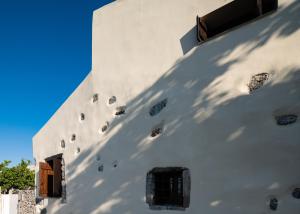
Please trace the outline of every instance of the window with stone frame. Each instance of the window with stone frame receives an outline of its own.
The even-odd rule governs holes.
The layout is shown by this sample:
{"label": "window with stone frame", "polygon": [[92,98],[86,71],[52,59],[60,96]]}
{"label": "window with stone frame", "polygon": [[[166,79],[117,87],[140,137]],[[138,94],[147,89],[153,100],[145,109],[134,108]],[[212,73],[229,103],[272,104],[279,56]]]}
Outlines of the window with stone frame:
{"label": "window with stone frame", "polygon": [[147,173],[146,184],[146,201],[149,205],[150,209],[154,209],[163,210],[163,209],[170,210],[183,210],[189,207],[190,199],[190,188],[191,184],[190,175],[189,169],[182,167],[158,167],[153,169]]}

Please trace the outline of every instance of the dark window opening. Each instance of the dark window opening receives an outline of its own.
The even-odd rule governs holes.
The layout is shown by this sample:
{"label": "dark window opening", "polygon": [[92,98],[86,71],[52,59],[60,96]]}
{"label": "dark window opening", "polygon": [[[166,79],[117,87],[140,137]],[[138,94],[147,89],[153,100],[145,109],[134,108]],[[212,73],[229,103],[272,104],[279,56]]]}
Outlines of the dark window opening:
{"label": "dark window opening", "polygon": [[182,182],[182,173],[179,171],[175,170],[173,171],[156,173],[154,183],[155,188],[154,189],[155,194],[153,199],[155,204],[158,205],[170,205],[172,204],[178,206],[183,206],[183,196],[182,191],[183,193],[182,187],[183,189]]}
{"label": "dark window opening", "polygon": [[147,176],[146,200],[149,205],[151,209],[164,209],[179,210],[183,210],[189,206],[190,196],[190,176],[188,168],[176,167],[167,167],[165,168],[155,168],[148,173]]}
{"label": "dark window opening", "polygon": [[62,197],[62,155],[57,155],[46,159],[46,162],[40,162],[39,167],[39,183],[40,187],[39,192],[41,197]]}
{"label": "dark window opening", "polygon": [[261,16],[269,12],[276,10],[278,6],[278,0],[235,0],[202,17],[197,17],[197,37],[199,42],[203,42],[210,38],[242,24],[252,20]]}
{"label": "dark window opening", "polygon": [[54,193],[53,189],[54,181],[53,175],[49,175],[47,176],[48,182],[48,186],[47,187],[48,191],[48,195],[49,197],[53,197]]}

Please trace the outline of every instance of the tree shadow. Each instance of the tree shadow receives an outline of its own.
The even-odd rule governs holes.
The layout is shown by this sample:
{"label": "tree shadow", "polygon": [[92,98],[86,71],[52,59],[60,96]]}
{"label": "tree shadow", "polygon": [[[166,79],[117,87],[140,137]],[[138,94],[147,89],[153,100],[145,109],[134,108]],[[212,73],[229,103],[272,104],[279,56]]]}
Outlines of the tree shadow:
{"label": "tree shadow", "polygon": [[[283,68],[274,68],[270,66],[268,71],[271,75],[270,81],[252,94],[246,93],[247,85],[246,80],[250,80],[250,76],[242,78],[243,74],[234,72],[235,67],[246,61],[254,52],[260,50],[275,38],[287,39],[298,30],[300,25],[299,0],[280,8],[273,14],[213,40],[191,50],[149,88],[127,103],[126,114],[112,119],[109,128],[94,145],[83,150],[71,163],[67,163],[67,203],[62,205],[58,200],[51,201],[48,209],[49,213],[100,213],[138,213],[142,210],[149,210],[144,198],[146,185],[145,181],[147,172],[153,167],[176,166],[188,167],[191,171],[192,177],[191,204],[186,213],[197,213],[201,211],[208,213],[242,213],[246,214],[267,212],[266,199],[271,195],[278,195],[283,199],[287,193],[286,186],[299,183],[300,172],[296,170],[300,163],[299,152],[299,122],[288,127],[277,126],[273,116],[291,112],[300,115],[300,68],[295,66],[287,66]],[[152,117],[148,114],[151,106],[168,97],[168,105],[157,115]],[[150,138],[151,128],[164,121],[163,133],[157,138]],[[230,82],[231,75],[241,75],[241,82]],[[282,203],[283,213],[292,213],[293,209]],[[97,170],[100,165],[104,165],[103,172]],[[269,56],[270,64],[276,60]],[[100,154],[100,161],[95,157]]]}

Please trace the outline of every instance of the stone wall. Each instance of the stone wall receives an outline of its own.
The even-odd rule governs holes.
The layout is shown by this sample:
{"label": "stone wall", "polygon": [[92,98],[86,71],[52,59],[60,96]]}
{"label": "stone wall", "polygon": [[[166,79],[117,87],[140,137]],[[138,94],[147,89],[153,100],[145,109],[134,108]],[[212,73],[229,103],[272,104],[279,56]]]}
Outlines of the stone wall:
{"label": "stone wall", "polygon": [[35,214],[35,194],[34,190],[20,190],[19,193],[19,199],[18,210],[18,214]]}

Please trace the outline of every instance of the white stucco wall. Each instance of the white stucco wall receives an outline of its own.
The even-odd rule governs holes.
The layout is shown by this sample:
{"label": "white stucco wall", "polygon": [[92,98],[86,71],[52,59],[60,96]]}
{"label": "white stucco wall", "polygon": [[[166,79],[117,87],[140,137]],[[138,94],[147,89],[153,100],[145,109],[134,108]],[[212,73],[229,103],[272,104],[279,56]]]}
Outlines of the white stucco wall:
{"label": "white stucco wall", "polygon": [[[247,24],[199,46],[196,41],[195,20],[197,15],[201,16],[228,2],[219,0],[208,1],[198,0],[119,0],[95,11],[93,21],[93,67],[90,74],[42,129],[33,138],[34,157],[39,162],[55,154],[62,153],[66,163],[67,193],[67,204],[61,204],[60,200],[50,199],[47,208],[49,213],[77,214],[90,213],[96,214],[109,213],[174,213],[174,212],[215,214],[220,213],[233,214],[272,213],[267,206],[269,196],[276,196],[279,200],[279,207],[276,213],[285,214],[298,214],[300,210],[300,201],[291,197],[293,187],[300,186],[299,155],[300,125],[299,121],[289,126],[277,126],[274,116],[285,114],[295,114],[300,116],[300,29],[300,1],[279,0],[279,7],[276,12],[256,21]],[[181,166],[190,168],[192,182],[190,207],[184,211],[151,211],[145,201],[145,181],[147,172],[154,167]],[[270,72],[270,77],[264,86],[252,94],[248,93],[247,85],[252,75],[263,72]],[[148,114],[151,106],[164,98],[168,98],[168,106],[153,118]],[[162,135],[154,139],[150,137],[151,129],[164,120],[164,129]],[[126,114],[118,117],[114,116],[116,106],[127,105]],[[103,134],[99,131],[106,121],[110,123],[108,131]],[[117,102],[109,106],[108,99],[113,95],[117,97]],[[99,93],[99,100],[95,103],[90,102],[94,93]],[[87,120],[79,122],[80,112],[85,114]],[[66,149],[60,148],[60,142],[63,138],[66,142]],[[75,142],[69,141],[73,132],[77,137]],[[100,165],[104,166],[104,172],[97,172]],[[76,155],[77,146],[81,151]],[[112,166],[117,161],[117,168]]]}

